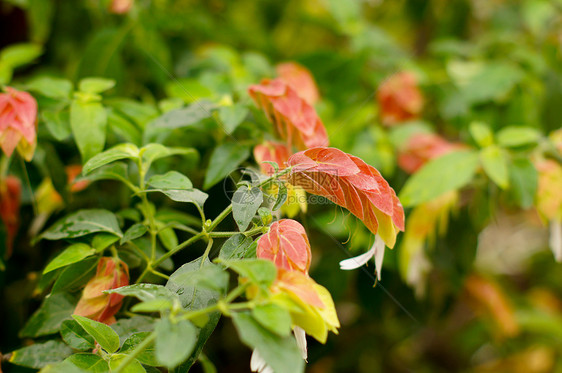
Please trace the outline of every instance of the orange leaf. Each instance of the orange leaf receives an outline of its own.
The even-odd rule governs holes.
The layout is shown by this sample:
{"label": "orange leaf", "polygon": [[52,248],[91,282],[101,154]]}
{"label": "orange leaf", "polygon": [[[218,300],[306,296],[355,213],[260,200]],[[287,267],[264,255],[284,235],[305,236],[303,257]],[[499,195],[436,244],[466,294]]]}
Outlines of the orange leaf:
{"label": "orange leaf", "polygon": [[301,65],[294,62],[286,62],[276,66],[276,70],[280,79],[283,81],[293,89],[307,102],[313,106],[319,99],[319,93],[313,77],[309,70]]}
{"label": "orange leaf", "polygon": [[295,270],[307,273],[310,266],[311,258],[311,248],[304,228],[301,224],[294,220],[288,219],[282,219],[272,224],[268,233],[263,235],[259,238],[256,253],[258,258],[270,260],[280,269],[289,270]]}
{"label": "orange leaf", "polygon": [[381,84],[377,92],[377,100],[380,107],[381,117],[383,124],[390,126],[409,120],[416,119],[421,112],[424,104],[423,97],[418,87],[415,75],[409,72],[400,72],[389,77]]}
{"label": "orange leaf", "polygon": [[322,196],[347,209],[362,221],[373,234],[378,233],[388,246],[392,248],[396,241],[397,230],[404,230],[404,214],[403,209],[394,191],[378,171],[373,167],[368,165],[359,158],[345,153],[335,148],[318,147],[297,153],[289,158],[287,165],[293,167],[288,175],[288,181],[293,185],[301,187],[309,193]]}
{"label": "orange leaf", "polygon": [[249,94],[254,100],[257,106],[262,108],[271,122],[275,124],[278,133],[280,137],[287,141],[289,148],[293,145],[300,149],[304,149],[308,147],[324,146],[328,146],[328,138],[326,130],[324,126],[313,107],[297,94],[297,92],[280,79],[265,79],[258,85],[253,85],[249,87]]}

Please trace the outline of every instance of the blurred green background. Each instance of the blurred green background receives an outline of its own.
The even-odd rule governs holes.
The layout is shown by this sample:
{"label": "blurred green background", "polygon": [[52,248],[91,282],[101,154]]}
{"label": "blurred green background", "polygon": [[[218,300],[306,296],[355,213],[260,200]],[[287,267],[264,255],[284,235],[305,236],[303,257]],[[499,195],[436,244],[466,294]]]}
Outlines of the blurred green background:
{"label": "blurred green background", "polygon": [[[375,166],[398,192],[409,176],[396,166],[397,145],[409,131],[436,132],[450,140],[478,147],[468,128],[475,121],[486,123],[493,133],[509,126],[532,128],[544,138],[562,126],[562,0],[396,0],[322,0],[254,1],[132,0],[132,8],[120,15],[110,12],[110,0],[4,0],[0,2],[0,49],[15,43],[32,42],[42,46],[42,55],[33,63],[14,70],[15,82],[46,74],[76,80],[89,76],[102,76],[116,80],[114,108],[122,96],[142,102],[147,120],[157,115],[157,105],[193,102],[199,98],[218,102],[227,96],[248,104],[247,86],[274,75],[276,63],[293,60],[308,68],[316,80],[322,98],[315,106],[330,135],[331,144]],[[446,232],[423,246],[430,268],[418,284],[410,284],[399,274],[400,237],[396,250],[386,252],[382,281],[374,287],[373,266],[351,272],[339,271],[338,261],[368,247],[368,232],[333,206],[309,205],[310,212],[302,220],[310,233],[313,250],[312,277],[332,292],[342,325],[339,336],[331,335],[326,346],[311,341],[307,372],[553,372],[562,372],[562,272],[548,248],[548,232],[531,205],[519,193],[500,190],[484,175],[479,175],[462,191]],[[2,276],[2,352],[21,346],[16,334],[38,303],[31,295],[37,275],[49,254],[30,247],[15,254]],[[405,70],[415,72],[425,101],[423,114],[402,131],[382,127],[375,91],[389,75]],[[247,372],[250,352],[238,342],[231,322],[221,323],[204,350],[219,372]],[[173,141],[203,150],[212,148],[213,140],[198,134],[188,134]],[[529,159],[545,142],[509,149],[513,158]],[[73,153],[64,144],[57,147],[60,158]],[[216,200],[207,209],[218,212],[226,201]],[[96,201],[96,196],[87,196],[78,205]],[[120,205],[118,196],[103,203]],[[31,219],[31,209],[22,213]]]}

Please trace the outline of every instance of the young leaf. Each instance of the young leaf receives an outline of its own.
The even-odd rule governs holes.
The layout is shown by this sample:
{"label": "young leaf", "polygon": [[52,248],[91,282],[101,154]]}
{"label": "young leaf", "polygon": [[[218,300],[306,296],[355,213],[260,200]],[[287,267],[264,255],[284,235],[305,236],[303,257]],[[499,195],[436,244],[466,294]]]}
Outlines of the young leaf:
{"label": "young leaf", "polygon": [[91,350],[95,347],[95,342],[94,338],[85,331],[76,321],[72,320],[65,320],[61,325],[60,334],[65,343],[74,349],[82,351],[86,351]]}
{"label": "young leaf", "polygon": [[241,259],[245,257],[245,253],[252,243],[254,241],[249,237],[247,237],[242,234],[237,234],[230,237],[223,245],[220,251],[219,256],[220,259],[226,261],[233,259]]}
{"label": "young leaf", "polygon": [[174,324],[168,318],[164,318],[157,321],[155,328],[156,337],[155,344],[155,351],[156,358],[160,365],[172,368],[186,360],[193,350],[197,339],[197,329],[188,320],[182,320]]}
{"label": "young leaf", "polygon": [[163,175],[155,175],[151,177],[147,182],[148,185],[154,188],[159,189],[167,189],[184,190],[193,188],[191,181],[184,175],[176,171],[170,171]]}
{"label": "young leaf", "polygon": [[206,175],[203,188],[208,189],[221,180],[248,158],[250,154],[250,150],[248,146],[234,143],[225,143],[216,148],[212,153]]}
{"label": "young leaf", "polygon": [[471,151],[456,151],[430,161],[416,173],[407,181],[400,194],[400,200],[404,206],[414,206],[431,200],[449,191],[461,188],[471,181],[479,165],[478,153]]}
{"label": "young leaf", "polygon": [[245,186],[242,186],[237,189],[232,198],[232,207],[234,220],[238,226],[240,231],[245,231],[263,201],[263,194],[259,188],[249,188]]}
{"label": "young leaf", "polygon": [[493,134],[490,129],[489,126],[484,123],[480,122],[472,122],[469,126],[469,132],[476,142],[480,147],[485,147],[489,146],[493,144]]}
{"label": "young leaf", "polygon": [[101,347],[110,353],[116,352],[120,345],[119,338],[118,334],[110,327],[104,324],[79,315],[72,315],[72,316],[80,326],[98,342]]}
{"label": "young leaf", "polygon": [[78,243],[70,246],[61,253],[50,262],[44,270],[43,273],[44,274],[59,268],[64,267],[70,264],[78,262],[87,257],[95,253],[95,249],[83,243]]}
{"label": "young leaf", "polygon": [[84,163],[99,153],[103,151],[106,137],[107,115],[104,107],[98,102],[83,102],[78,100],[74,100],[70,109],[70,122],[73,135],[81,155]]}
{"label": "young leaf", "polygon": [[83,236],[91,233],[102,232],[107,232],[122,237],[122,233],[120,229],[116,218],[114,214],[106,210],[98,209],[93,209],[89,210],[81,210],[66,216],[58,221],[44,232],[39,237],[50,240],[57,240],[67,238],[74,238]]}
{"label": "young leaf", "polygon": [[497,146],[493,145],[481,149],[480,153],[480,159],[485,172],[500,188],[505,189],[509,186],[509,182],[508,161],[507,156],[504,150]]}
{"label": "young leaf", "polygon": [[80,81],[78,87],[81,92],[96,94],[103,92],[110,89],[114,87],[116,83],[114,80],[95,77],[90,78],[85,78]]}
{"label": "young leaf", "polygon": [[48,364],[60,362],[73,353],[72,350],[64,343],[52,340],[44,343],[39,343],[16,350],[11,353],[8,361],[14,364],[25,367],[38,369],[42,368]]}
{"label": "young leaf", "polygon": [[83,174],[86,175],[92,171],[100,167],[117,160],[124,159],[134,159],[138,157],[139,153],[139,149],[133,144],[127,144],[121,144],[111,148],[101,153],[96,155],[90,159],[86,163],[83,168]]}
{"label": "young leaf", "polygon": [[241,340],[252,349],[256,349],[260,355],[276,373],[293,373],[304,372],[304,363],[294,339],[290,336],[285,337],[281,337],[264,328],[247,312],[241,312],[232,314],[233,321]]}

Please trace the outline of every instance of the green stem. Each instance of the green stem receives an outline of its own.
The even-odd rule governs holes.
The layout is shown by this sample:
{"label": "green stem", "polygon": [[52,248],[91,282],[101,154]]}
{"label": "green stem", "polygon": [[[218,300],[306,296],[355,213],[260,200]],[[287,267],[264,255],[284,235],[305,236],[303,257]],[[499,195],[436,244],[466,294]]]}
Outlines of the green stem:
{"label": "green stem", "polygon": [[212,222],[207,231],[210,232],[216,228],[220,222],[222,222],[232,211],[232,204],[231,204],[225,208],[213,222]]}
{"label": "green stem", "polygon": [[201,268],[203,267],[205,259],[209,258],[208,257],[213,244],[213,239],[209,237],[207,246],[205,251],[202,257],[200,267]]}
{"label": "green stem", "polygon": [[206,236],[205,232],[201,232],[196,235],[185,241],[177,246],[172,250],[164,254],[164,255],[153,262],[153,267],[156,267],[165,260],[184,248],[201,239]]}
{"label": "green stem", "polygon": [[147,336],[141,343],[137,345],[133,351],[127,355],[127,356],[121,363],[116,370],[112,371],[115,373],[121,372],[143,352],[145,348],[147,348],[156,338],[156,334],[157,333],[153,332]]}
{"label": "green stem", "polygon": [[242,234],[246,236],[252,236],[259,233],[262,233],[264,227],[256,227],[254,228],[244,232],[234,232],[236,231],[228,232],[211,232],[210,231],[209,236],[214,238],[223,237],[230,237],[237,234]]}

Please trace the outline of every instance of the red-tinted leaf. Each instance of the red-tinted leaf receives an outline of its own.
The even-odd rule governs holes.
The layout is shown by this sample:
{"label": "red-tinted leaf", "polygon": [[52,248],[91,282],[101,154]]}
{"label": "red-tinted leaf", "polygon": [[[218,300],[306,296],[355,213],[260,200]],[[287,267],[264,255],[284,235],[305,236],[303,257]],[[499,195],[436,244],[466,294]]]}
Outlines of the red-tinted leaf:
{"label": "red-tinted leaf", "polygon": [[99,262],[96,275],[87,283],[82,295],[75,309],[74,314],[87,317],[94,320],[108,324],[114,321],[114,316],[121,307],[123,296],[116,293],[106,294],[102,291],[118,288],[129,284],[129,279],[128,266],[119,259],[107,257],[102,257]]}
{"label": "red-tinted leaf", "polygon": [[347,209],[361,220],[374,234],[378,233],[389,247],[393,248],[398,230],[404,230],[404,214],[403,209],[394,191],[378,171],[357,157],[345,153],[335,148],[314,148],[296,154],[290,157],[287,164],[293,167],[288,176],[288,181],[292,184],[301,187],[310,193],[322,196]]}
{"label": "red-tinted leaf", "polygon": [[399,166],[405,171],[409,173],[414,173],[430,160],[459,149],[465,148],[465,145],[459,144],[451,143],[438,135],[432,134],[421,133],[411,136],[404,148],[399,151],[398,162]]}
{"label": "red-tinted leaf", "polygon": [[7,156],[11,156],[12,152],[18,147],[19,153],[28,161],[32,160],[36,145],[36,130],[37,102],[29,93],[17,90],[10,87],[5,87],[6,93],[0,93],[0,146]]}
{"label": "red-tinted leaf", "polygon": [[21,185],[20,180],[13,176],[8,176],[2,181],[0,181],[0,217],[5,226],[7,232],[5,257],[10,258],[13,246],[13,242],[19,226],[19,211],[21,200]]}
{"label": "red-tinted leaf", "polygon": [[280,79],[288,85],[294,90],[307,102],[313,106],[319,99],[319,93],[313,77],[308,69],[294,62],[286,62],[276,66],[276,70]]}
{"label": "red-tinted leaf", "polygon": [[294,220],[288,219],[283,219],[272,224],[268,233],[260,237],[256,251],[257,258],[266,259],[272,261],[279,269],[300,271],[306,274],[310,266],[311,258],[311,248],[304,228],[301,224]]}
{"label": "red-tinted leaf", "polygon": [[278,133],[280,137],[287,141],[289,147],[294,145],[303,150],[308,147],[327,146],[328,142],[328,137],[324,126],[313,107],[297,94],[297,92],[280,79],[269,80],[265,79],[258,85],[253,85],[249,87],[249,93],[259,107],[263,109],[271,122],[275,124]]}
{"label": "red-tinted leaf", "polygon": [[267,175],[273,175],[274,171],[273,167],[269,164],[263,162],[269,161],[276,162],[281,170],[282,169],[285,168],[285,164],[288,159],[290,155],[290,151],[286,145],[270,141],[265,141],[264,143],[257,145],[254,149],[254,157],[256,161],[259,165],[262,172]]}
{"label": "red-tinted leaf", "polygon": [[391,76],[381,84],[377,92],[377,99],[380,109],[382,122],[386,125],[391,126],[404,121],[415,119],[421,112],[424,102],[423,97],[418,87],[415,75],[409,72],[401,72]]}

